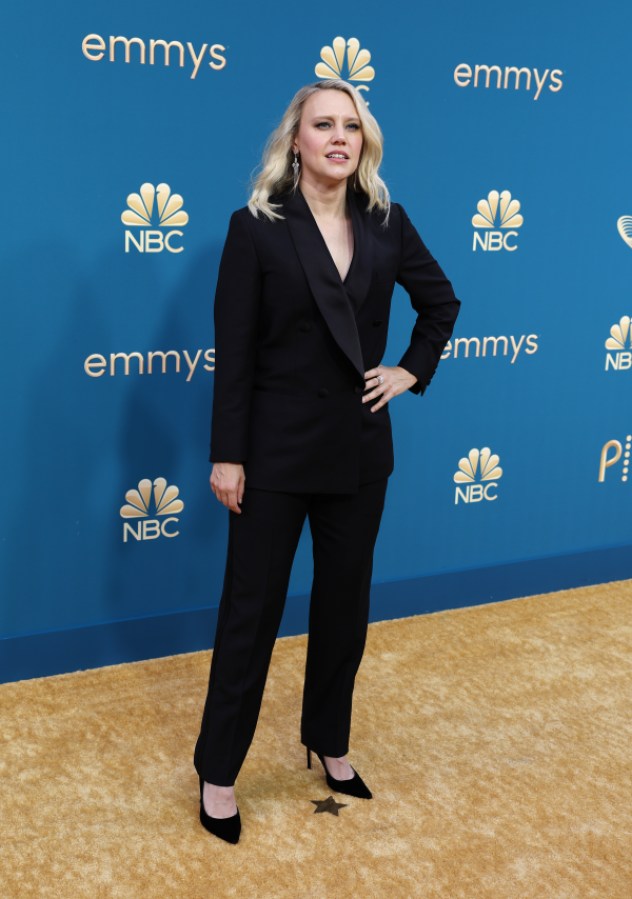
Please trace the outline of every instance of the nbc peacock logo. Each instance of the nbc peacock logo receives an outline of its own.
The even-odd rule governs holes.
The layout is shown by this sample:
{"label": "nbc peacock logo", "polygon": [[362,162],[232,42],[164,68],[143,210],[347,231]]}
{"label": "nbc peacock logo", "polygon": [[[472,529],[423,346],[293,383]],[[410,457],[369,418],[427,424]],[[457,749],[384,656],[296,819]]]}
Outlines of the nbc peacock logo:
{"label": "nbc peacock logo", "polygon": [[[190,221],[187,212],[183,209],[184,201],[180,194],[172,193],[170,186],[163,182],[156,186],[147,182],[141,185],[139,193],[130,193],[127,198],[127,207],[121,215],[121,221],[128,227],[125,232],[125,252],[129,253],[132,246],[140,253],[157,253],[166,250],[171,253],[181,253],[184,248],[177,240],[183,238],[183,233],[180,229]],[[133,231],[128,228],[141,229]]]}
{"label": "nbc peacock logo", "polygon": [[605,482],[610,469],[616,466],[613,473],[619,474],[621,482],[627,483],[629,477],[632,448],[632,434],[627,434],[624,440],[612,439],[606,442],[602,447],[600,455],[598,480],[599,484]]}
{"label": "nbc peacock logo", "polygon": [[179,488],[168,484],[165,478],[159,477],[154,480],[144,479],[139,482],[137,488],[129,489],[125,495],[126,502],[120,509],[120,516],[124,519],[123,530],[123,542],[127,542],[130,536],[137,541],[153,540],[160,537],[173,538],[179,535],[177,528],[179,521],[177,515],[183,511],[184,503],[179,497]]}
{"label": "nbc peacock logo", "polygon": [[628,247],[632,248],[632,216],[626,215],[620,217],[617,221],[617,229],[619,234]]}
{"label": "nbc peacock logo", "polygon": [[490,448],[485,447],[481,449],[472,448],[466,457],[461,458],[458,463],[458,467],[453,477],[454,482],[457,486],[455,492],[455,505],[462,501],[467,504],[485,501],[494,501],[498,498],[496,490],[503,471],[499,464],[500,459],[498,455],[491,452]]}
{"label": "nbc peacock logo", "polygon": [[518,235],[518,229],[522,226],[524,219],[520,212],[521,204],[517,199],[513,198],[508,190],[504,190],[500,193],[496,190],[491,190],[487,197],[479,201],[477,205],[477,212],[472,219],[472,224],[475,229],[473,239],[473,251],[480,247],[484,252],[506,250],[513,253],[517,248],[516,239]]}
{"label": "nbc peacock logo", "polygon": [[632,369],[632,320],[630,316],[624,315],[610,329],[610,335],[605,342],[606,355],[605,370],[614,370],[619,371]]}
{"label": "nbc peacock logo", "polygon": [[[323,47],[320,53],[320,61],[315,68],[315,74],[322,79],[335,79],[340,78],[353,83],[358,82],[371,82],[375,77],[375,69],[370,65],[371,59],[371,54],[368,50],[361,48],[359,40],[354,37],[348,39],[338,36],[333,40],[332,45]],[[365,84],[353,84],[358,91],[369,91],[369,87]]]}

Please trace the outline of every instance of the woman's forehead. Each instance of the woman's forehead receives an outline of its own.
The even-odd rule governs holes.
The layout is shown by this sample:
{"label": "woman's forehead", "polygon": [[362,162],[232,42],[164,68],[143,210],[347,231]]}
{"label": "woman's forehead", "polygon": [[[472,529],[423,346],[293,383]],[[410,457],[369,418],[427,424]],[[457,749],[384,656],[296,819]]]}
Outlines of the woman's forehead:
{"label": "woman's forehead", "polygon": [[320,90],[309,96],[305,102],[303,109],[303,115],[314,116],[343,115],[358,118],[357,110],[350,96],[346,93],[339,90]]}

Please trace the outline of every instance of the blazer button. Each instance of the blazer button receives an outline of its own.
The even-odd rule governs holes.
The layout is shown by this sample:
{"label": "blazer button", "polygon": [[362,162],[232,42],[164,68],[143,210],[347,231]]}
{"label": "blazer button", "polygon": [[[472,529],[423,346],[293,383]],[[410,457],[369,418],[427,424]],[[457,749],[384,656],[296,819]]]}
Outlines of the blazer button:
{"label": "blazer button", "polygon": [[323,398],[325,398],[329,396],[329,391],[327,388],[321,387],[318,391],[318,397]]}
{"label": "blazer button", "polygon": [[302,322],[299,326],[299,331],[306,333],[310,332],[312,330],[312,326],[311,323],[307,322]]}

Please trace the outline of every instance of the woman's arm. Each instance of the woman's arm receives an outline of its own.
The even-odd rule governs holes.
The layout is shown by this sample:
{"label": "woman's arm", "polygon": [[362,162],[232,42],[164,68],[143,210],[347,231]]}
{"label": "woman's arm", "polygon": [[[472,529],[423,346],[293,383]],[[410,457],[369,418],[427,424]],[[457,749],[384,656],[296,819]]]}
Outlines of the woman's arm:
{"label": "woman's arm", "polygon": [[401,221],[401,251],[400,262],[396,279],[408,292],[411,303],[417,314],[409,345],[398,365],[417,379],[410,389],[416,393],[423,393],[433,377],[444,348],[451,335],[459,311],[460,301],[456,298],[451,284],[436,261],[427,249],[403,208],[399,206]]}
{"label": "woman's arm", "polygon": [[210,458],[214,463],[210,478],[211,489],[218,500],[233,512],[239,514],[245,486],[244,462],[247,454],[250,405],[256,358],[256,338],[261,286],[261,272],[253,241],[245,220],[246,212],[233,213],[221,259],[214,305],[216,364],[213,401],[211,451]]}
{"label": "woman's arm", "polygon": [[369,411],[376,412],[392,399],[408,390],[417,393],[423,393],[431,380],[445,346],[451,335],[460,305],[454,294],[451,284],[424,244],[402,207],[394,203],[393,212],[398,211],[400,219],[400,259],[396,279],[407,291],[417,316],[410,343],[398,366],[392,367],[381,365],[365,372],[366,392],[363,397],[363,403],[370,403],[377,400]]}
{"label": "woman's arm", "polygon": [[211,448],[210,461],[241,463],[246,462],[248,439],[250,406],[257,352],[256,341],[261,285],[261,270],[246,218],[250,213],[243,210],[233,214],[221,259],[214,305],[216,363],[214,386]]}

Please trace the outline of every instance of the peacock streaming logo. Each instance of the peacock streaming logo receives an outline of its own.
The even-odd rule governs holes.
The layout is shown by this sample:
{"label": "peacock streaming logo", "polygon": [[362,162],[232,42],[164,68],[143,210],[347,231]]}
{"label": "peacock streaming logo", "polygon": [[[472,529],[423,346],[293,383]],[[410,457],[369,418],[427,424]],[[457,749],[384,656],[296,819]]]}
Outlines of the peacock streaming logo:
{"label": "peacock streaming logo", "polygon": [[333,40],[332,45],[323,47],[320,53],[320,61],[315,68],[315,73],[318,78],[325,79],[342,79],[353,83],[357,90],[367,92],[370,88],[365,84],[359,84],[355,82],[371,82],[375,77],[375,69],[370,65],[371,59],[371,54],[368,50],[361,48],[359,40],[354,37],[348,39],[338,36]]}
{"label": "peacock streaming logo", "polygon": [[517,248],[518,229],[522,226],[524,220],[520,211],[521,205],[519,201],[513,198],[508,190],[504,190],[500,193],[495,190],[491,190],[487,197],[479,201],[477,205],[477,212],[472,219],[472,224],[475,229],[473,237],[473,249],[475,253],[478,247],[485,252],[505,250],[513,253]]}
{"label": "peacock streaming logo", "polygon": [[605,342],[606,353],[605,370],[625,371],[632,369],[632,321],[630,316],[624,315],[610,328],[610,335]]}
{"label": "peacock streaming logo", "polygon": [[600,455],[598,479],[599,484],[605,482],[610,470],[614,469],[613,474],[619,475],[621,482],[628,482],[630,464],[630,460],[632,445],[632,434],[627,434],[624,441],[613,439],[606,442],[602,447]]}
{"label": "peacock streaming logo", "polygon": [[617,221],[617,229],[619,234],[628,247],[632,248],[632,216],[626,215],[620,217]]}
{"label": "peacock streaming logo", "polygon": [[[178,230],[189,222],[189,216],[183,208],[184,201],[181,195],[172,192],[169,184],[161,183],[156,186],[150,183],[141,184],[139,193],[131,193],[127,198],[127,207],[121,215],[121,221],[129,228],[125,230],[125,252],[129,253],[132,246],[140,253],[158,253],[166,250],[171,253],[181,253],[184,248],[180,242],[184,232]],[[139,228],[132,232],[131,228]]]}
{"label": "peacock streaming logo", "polygon": [[179,497],[179,488],[168,484],[165,478],[159,477],[154,480],[144,479],[139,482],[138,487],[128,490],[125,496],[126,503],[120,508],[120,516],[124,519],[123,528],[123,542],[128,542],[129,536],[137,541],[153,540],[162,537],[173,538],[179,535],[177,528],[179,521],[177,515],[183,511],[184,503]]}
{"label": "peacock streaming logo", "polygon": [[456,486],[455,493],[455,506],[462,502],[468,504],[484,501],[495,501],[498,497],[497,490],[499,481],[503,474],[503,470],[499,465],[500,458],[497,454],[493,454],[487,446],[481,449],[472,448],[466,457],[461,458],[458,463],[458,467],[453,477]]}

